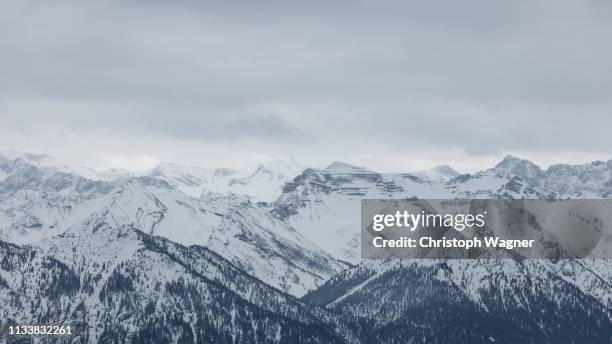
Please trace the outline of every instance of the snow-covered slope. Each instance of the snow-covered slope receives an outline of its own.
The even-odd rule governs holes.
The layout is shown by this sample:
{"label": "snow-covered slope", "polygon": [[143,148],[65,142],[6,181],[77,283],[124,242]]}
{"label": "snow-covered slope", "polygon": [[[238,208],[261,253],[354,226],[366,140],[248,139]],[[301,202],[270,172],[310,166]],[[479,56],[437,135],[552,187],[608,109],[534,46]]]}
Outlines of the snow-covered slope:
{"label": "snow-covered slope", "polygon": [[0,241],[0,255],[2,262],[0,273],[0,302],[11,307],[0,307],[0,318],[10,323],[72,323],[78,328],[76,342],[86,343],[115,342],[231,343],[242,342],[283,343],[289,342],[342,343],[353,335],[337,323],[335,316],[321,309],[315,309],[279,291],[244,273],[219,256],[204,248],[196,246],[188,248],[157,237],[150,236],[131,227],[115,227],[107,222],[109,215],[96,216],[87,219],[79,226],[72,228],[60,236],[43,241],[40,248],[21,247]]}
{"label": "snow-covered slope", "polygon": [[52,235],[61,233],[63,229],[62,224],[79,208],[88,201],[95,199],[110,192],[114,186],[108,182],[89,180],[78,175],[59,171],[53,168],[38,167],[23,159],[10,160],[0,156],[0,169],[4,176],[0,182],[0,239],[7,240],[17,243],[24,243],[33,242]]}
{"label": "snow-covered slope", "polygon": [[119,186],[110,194],[99,200],[99,212],[108,212],[116,225],[130,224],[144,232],[162,236],[185,245],[199,244],[205,246],[222,255],[244,271],[257,277],[273,286],[296,295],[301,295],[320,284],[325,280],[346,267],[285,223],[272,216],[267,209],[244,199],[210,194],[206,198],[196,199],[171,189],[143,183],[141,179],[131,180]]}

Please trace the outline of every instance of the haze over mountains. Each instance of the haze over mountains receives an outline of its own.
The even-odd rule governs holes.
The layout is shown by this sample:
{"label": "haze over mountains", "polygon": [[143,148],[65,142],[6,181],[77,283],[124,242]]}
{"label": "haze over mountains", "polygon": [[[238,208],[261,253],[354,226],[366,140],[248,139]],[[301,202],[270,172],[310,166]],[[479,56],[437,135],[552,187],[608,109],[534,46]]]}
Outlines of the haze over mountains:
{"label": "haze over mountains", "polygon": [[[293,162],[273,162],[248,173],[163,163],[147,173],[135,174],[120,170],[102,171],[60,165],[48,156],[11,152],[0,154],[0,304],[0,317],[18,322],[52,322],[73,321],[88,329],[75,342],[125,342],[159,336],[169,341],[218,342],[392,343],[407,338],[434,338],[441,331],[458,342],[574,341],[606,342],[612,332],[612,264],[603,260],[559,261],[361,261],[359,256],[360,198],[481,198],[522,199],[609,198],[612,193],[612,160],[578,165],[554,165],[544,170],[529,161],[509,156],[492,168],[470,175],[463,175],[446,166],[413,173],[381,173],[337,161],[322,169],[305,168]],[[612,232],[599,233],[600,246],[609,245]]]}

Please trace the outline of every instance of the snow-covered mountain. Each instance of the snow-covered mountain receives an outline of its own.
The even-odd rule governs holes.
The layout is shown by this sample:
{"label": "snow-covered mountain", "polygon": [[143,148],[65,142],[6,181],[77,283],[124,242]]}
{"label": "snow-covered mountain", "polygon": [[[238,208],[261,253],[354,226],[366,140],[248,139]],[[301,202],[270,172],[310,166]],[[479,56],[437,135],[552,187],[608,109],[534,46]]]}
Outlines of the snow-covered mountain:
{"label": "snow-covered mountain", "polygon": [[360,200],[364,198],[402,198],[414,195],[427,195],[441,198],[447,194],[439,185],[419,178],[411,174],[391,174],[385,175],[362,168],[339,162],[335,162],[321,170],[307,169],[284,187],[282,196],[274,203],[274,211],[277,216],[290,224],[321,247],[335,256],[350,262],[355,263],[359,261],[359,239],[360,217],[354,215],[360,213]]}
{"label": "snow-covered mountain", "polygon": [[64,233],[69,227],[76,225],[92,214],[105,214],[109,222],[118,227],[130,226],[150,234],[162,236],[185,245],[196,244],[206,246],[221,254],[244,271],[251,274],[275,287],[300,296],[347,266],[318,247],[290,226],[274,217],[265,207],[251,202],[247,196],[217,194],[209,192],[199,198],[195,198],[163,180],[149,176],[125,178],[110,182],[92,181],[77,175],[60,172],[54,169],[40,168],[21,160],[16,160],[2,166],[7,176],[0,185],[0,239],[21,244],[38,244],[41,240]]}
{"label": "snow-covered mountain", "polygon": [[111,181],[120,178],[134,176],[134,174],[126,170],[114,168],[112,169],[97,170],[89,167],[81,166],[73,166],[61,163],[50,156],[45,154],[35,154],[22,152],[11,150],[0,151],[0,159],[6,161],[17,161],[26,162],[40,168],[52,169],[64,173],[73,174],[95,181]]}
{"label": "snow-covered mountain", "polygon": [[179,190],[194,197],[199,197],[204,192],[214,192],[226,194],[231,193],[249,196],[253,201],[271,202],[279,196],[283,185],[303,170],[301,166],[292,160],[288,163],[279,160],[275,160],[268,164],[259,166],[256,170],[250,173],[240,172],[225,168],[211,169],[206,169],[198,167],[187,167],[170,163],[162,163],[145,175],[147,176],[165,181]]}
{"label": "snow-covered mountain", "polygon": [[532,162],[511,156],[506,156],[492,171],[503,176],[518,176],[532,185],[553,194],[556,198],[609,198],[612,194],[612,160],[605,161],[596,161],[586,164],[574,165],[560,164],[551,166],[547,169],[543,170]]}
{"label": "snow-covered mountain", "polygon": [[0,183],[0,239],[7,240],[17,243],[27,243],[34,242],[46,237],[59,234],[65,229],[62,225],[75,211],[88,201],[93,200],[110,192],[114,186],[108,182],[91,180],[75,174],[64,172],[54,168],[36,166],[28,160],[20,159],[13,160],[0,156],[0,169],[2,176]]}
{"label": "snow-covered mountain", "polygon": [[530,184],[520,176],[493,169],[470,175],[460,175],[442,180],[425,176],[419,177],[413,173],[379,173],[340,162],[335,162],[321,170],[308,169],[284,186],[283,193],[275,203],[275,214],[333,255],[349,262],[355,263],[359,262],[359,239],[360,217],[355,215],[360,213],[360,199],[376,199],[409,198],[413,197],[434,199],[463,198],[495,198],[499,197],[513,199],[530,198],[543,199],[550,193]]}
{"label": "snow-covered mountain", "polygon": [[[612,263],[608,260],[484,260],[361,261],[359,256],[360,200],[366,198],[491,198],[496,199],[609,198],[612,182],[612,161],[575,165],[554,165],[545,170],[528,161],[508,156],[493,168],[463,176],[446,166],[414,173],[381,173],[337,161],[322,169],[303,168],[293,163],[273,162],[247,174],[227,169],[209,169],[164,163],[141,175],[120,172],[106,178],[56,163],[48,156],[14,152],[0,155],[0,305],[0,318],[18,322],[74,322],[87,330],[73,342],[85,343],[108,342],[284,343],[288,342],[341,343],[445,342],[609,342],[612,324]],[[586,233],[581,240],[598,240],[595,250],[612,250],[612,233]],[[553,238],[555,245],[567,245],[562,237]]]}

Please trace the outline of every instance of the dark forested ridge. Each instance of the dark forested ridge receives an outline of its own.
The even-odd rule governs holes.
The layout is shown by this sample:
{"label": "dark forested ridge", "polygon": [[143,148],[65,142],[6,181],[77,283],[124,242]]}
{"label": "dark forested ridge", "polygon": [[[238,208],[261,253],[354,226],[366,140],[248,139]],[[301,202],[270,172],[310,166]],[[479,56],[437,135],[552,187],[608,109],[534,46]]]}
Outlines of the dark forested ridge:
{"label": "dark forested ridge", "polygon": [[[399,262],[393,261],[364,264],[345,271],[300,300],[275,289],[244,273],[215,253],[198,246],[186,247],[132,229],[97,226],[97,233],[123,236],[122,241],[133,247],[132,256],[111,267],[112,262],[102,262],[96,271],[78,264],[79,247],[70,247],[71,261],[64,262],[31,248],[0,242],[0,286],[4,319],[8,323],[73,323],[78,329],[77,336],[45,342],[100,343],[401,343],[411,342],[436,343],[548,343],[608,343],[612,332],[609,308],[555,273],[552,262],[483,261],[478,263],[458,261]],[[76,235],[61,244],[79,242]]]}
{"label": "dark forested ridge", "polygon": [[312,307],[241,272],[224,259],[202,247],[184,247],[160,238],[153,237],[133,229],[110,230],[106,234],[122,233],[125,242],[136,246],[132,256],[109,268],[112,262],[101,262],[96,270],[72,264],[81,260],[78,247],[74,246],[67,249],[75,254],[73,262],[67,264],[33,249],[0,242],[0,295],[2,299],[3,323],[73,323],[77,328],[77,335],[68,341],[76,343],[181,343],[185,342],[206,343],[343,343],[346,335],[337,333],[331,314],[322,316],[326,311],[318,309],[319,316],[313,315]]}
{"label": "dark forested ridge", "polygon": [[[457,261],[399,262],[385,262],[393,267],[376,270],[360,266],[342,273],[318,289],[305,296],[304,300],[317,305],[325,305],[328,309],[343,314],[345,320],[357,331],[360,338],[367,343],[397,343],[412,342],[435,343],[610,343],[612,331],[609,309],[594,297],[586,294],[554,273],[553,263],[548,261],[528,261],[520,262],[504,260],[500,261],[482,261],[478,263]],[[603,288],[609,288],[612,281],[608,280]],[[609,295],[610,289],[602,289]]]}

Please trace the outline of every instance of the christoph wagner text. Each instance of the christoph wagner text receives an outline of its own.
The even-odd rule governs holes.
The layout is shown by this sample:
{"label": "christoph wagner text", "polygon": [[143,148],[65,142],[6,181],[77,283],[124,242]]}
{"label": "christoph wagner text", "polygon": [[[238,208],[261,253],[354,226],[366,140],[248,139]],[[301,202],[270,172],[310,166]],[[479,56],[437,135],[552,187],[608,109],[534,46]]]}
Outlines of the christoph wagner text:
{"label": "christoph wagner text", "polygon": [[482,241],[480,238],[475,237],[471,239],[462,239],[454,238],[450,239],[443,237],[440,239],[434,239],[431,237],[422,237],[418,239],[406,237],[402,237],[397,239],[385,239],[381,237],[376,237],[373,241],[373,246],[377,248],[458,248],[470,249],[483,247],[483,240],[485,247],[493,248],[503,248],[511,250],[515,248],[532,248],[535,240],[511,240],[501,239],[497,237],[484,237]]}

